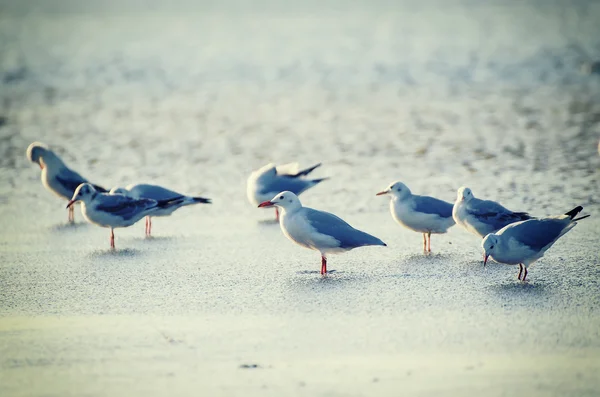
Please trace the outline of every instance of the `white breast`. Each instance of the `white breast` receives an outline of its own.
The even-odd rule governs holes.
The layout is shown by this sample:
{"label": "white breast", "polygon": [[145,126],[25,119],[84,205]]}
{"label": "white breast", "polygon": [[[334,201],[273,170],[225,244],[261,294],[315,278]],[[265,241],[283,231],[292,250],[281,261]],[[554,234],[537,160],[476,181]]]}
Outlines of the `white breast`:
{"label": "white breast", "polygon": [[429,232],[434,233],[445,233],[454,223],[453,219],[449,218],[443,218],[435,214],[428,214],[414,211],[413,202],[409,199],[407,200],[391,200],[390,204],[390,208],[392,215],[397,222],[406,227],[416,232],[425,233]]}
{"label": "white breast", "polygon": [[339,248],[339,241],[332,237],[318,232],[315,229],[308,221],[301,210],[290,214],[284,212],[280,219],[280,225],[283,232],[286,237],[297,244],[307,248],[319,251],[323,253],[331,253],[344,252],[347,250]]}

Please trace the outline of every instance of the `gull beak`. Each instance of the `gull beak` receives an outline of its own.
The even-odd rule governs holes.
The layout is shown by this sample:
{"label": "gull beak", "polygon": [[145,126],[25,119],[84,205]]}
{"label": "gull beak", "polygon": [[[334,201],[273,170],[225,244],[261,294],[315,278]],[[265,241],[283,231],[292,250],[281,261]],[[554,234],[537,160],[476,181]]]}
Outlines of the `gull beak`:
{"label": "gull beak", "polygon": [[257,206],[259,207],[257,208],[268,207],[275,205],[270,201],[265,201],[261,203]]}
{"label": "gull beak", "polygon": [[76,201],[77,200],[70,200],[67,205],[66,208],[70,208]]}
{"label": "gull beak", "polygon": [[489,255],[489,254],[484,254],[484,266],[485,268]]}
{"label": "gull beak", "polygon": [[43,165],[40,163],[38,163],[38,164],[41,170],[42,168],[43,170]]}
{"label": "gull beak", "polygon": [[389,190],[387,190],[379,192],[375,195],[378,196],[384,195],[389,193]]}

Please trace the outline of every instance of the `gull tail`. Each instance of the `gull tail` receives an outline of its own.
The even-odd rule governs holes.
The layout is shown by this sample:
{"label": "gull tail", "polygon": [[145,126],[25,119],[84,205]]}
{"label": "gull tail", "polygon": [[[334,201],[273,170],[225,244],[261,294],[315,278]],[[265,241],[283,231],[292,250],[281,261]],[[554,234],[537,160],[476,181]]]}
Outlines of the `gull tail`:
{"label": "gull tail", "polygon": [[517,217],[518,219],[522,221],[532,219],[532,216],[528,214],[530,213],[524,212],[513,212],[513,216]]}
{"label": "gull tail", "polygon": [[179,205],[185,202],[185,196],[179,196],[170,199],[162,200],[158,200],[157,203],[157,207],[160,208],[165,209],[170,207]]}
{"label": "gull tail", "polygon": [[579,206],[565,213],[565,215],[569,215],[573,222],[575,222],[589,217],[591,215],[586,215],[576,218],[574,217],[577,215],[583,210],[583,206]]}
{"label": "gull tail", "polygon": [[315,179],[311,180],[312,184],[315,185],[323,181],[330,179],[329,177],[325,177],[323,178]]}
{"label": "gull tail", "polygon": [[573,223],[574,222],[590,217],[592,215],[584,215],[586,216],[582,216],[578,218],[573,219]]}
{"label": "gull tail", "polygon": [[289,175],[290,177],[295,178],[302,176],[306,176],[307,175],[317,168],[321,166],[321,163],[319,163],[315,165],[306,169],[302,170],[297,173],[293,175]]}
{"label": "gull tail", "polygon": [[198,197],[191,197],[192,201],[191,205],[192,204],[198,203],[211,204],[212,202],[212,200],[208,198]]}

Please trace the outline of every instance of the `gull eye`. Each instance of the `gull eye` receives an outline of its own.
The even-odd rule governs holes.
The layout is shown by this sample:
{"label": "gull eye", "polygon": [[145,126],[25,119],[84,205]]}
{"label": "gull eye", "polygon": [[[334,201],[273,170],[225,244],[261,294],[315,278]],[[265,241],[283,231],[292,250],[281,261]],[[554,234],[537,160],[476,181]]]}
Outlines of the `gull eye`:
{"label": "gull eye", "polygon": [[283,195],[278,198],[281,200],[285,199],[284,198],[284,196]]}
{"label": "gull eye", "polygon": [[490,249],[493,249],[494,247],[494,245],[490,246]]}

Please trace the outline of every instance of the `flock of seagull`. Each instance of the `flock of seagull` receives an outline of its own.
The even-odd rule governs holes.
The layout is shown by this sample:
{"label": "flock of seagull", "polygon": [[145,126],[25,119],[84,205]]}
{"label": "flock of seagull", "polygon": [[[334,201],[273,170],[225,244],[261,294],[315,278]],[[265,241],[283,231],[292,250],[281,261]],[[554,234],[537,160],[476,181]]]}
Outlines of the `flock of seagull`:
{"label": "flock of seagull", "polygon": [[[555,242],[588,215],[576,217],[584,209],[579,206],[561,215],[536,219],[525,212],[514,212],[493,201],[477,199],[468,187],[460,187],[454,204],[433,197],[414,195],[404,183],[396,182],[375,195],[390,197],[390,211],[395,221],[407,228],[423,234],[423,252],[431,252],[431,234],[443,234],[456,224],[481,238],[485,265],[490,257],[497,262],[510,265],[519,265],[518,279],[525,282],[529,266],[542,257]],[[88,222],[110,229],[110,247],[115,248],[114,229],[131,226],[146,217],[146,236],[151,236],[152,216],[168,216],[181,207],[199,203],[210,204],[209,198],[187,196],[160,186],[145,184],[130,185],[125,188],[116,187],[109,190],[91,183],[76,172],[68,168],[59,156],[43,143],[34,142],[27,148],[26,157],[41,168],[41,179],[44,186],[59,197],[68,200],[68,221],[74,223],[74,204],[80,201],[83,215]],[[319,252],[321,256],[321,275],[327,274],[327,256],[365,246],[387,246],[381,239],[353,227],[336,215],[303,206],[297,196],[328,178],[310,179],[309,175],[320,163],[301,171],[296,163],[277,166],[269,164],[253,172],[247,181],[247,195],[250,203],[260,208],[275,208],[275,215],[285,236],[296,244]]]}

